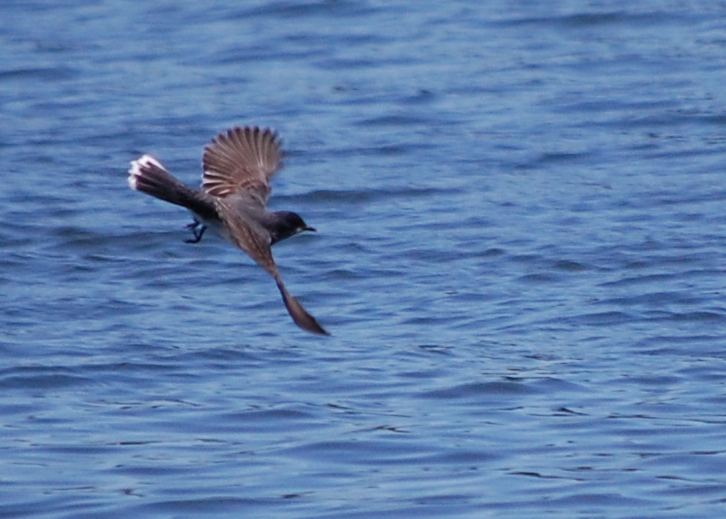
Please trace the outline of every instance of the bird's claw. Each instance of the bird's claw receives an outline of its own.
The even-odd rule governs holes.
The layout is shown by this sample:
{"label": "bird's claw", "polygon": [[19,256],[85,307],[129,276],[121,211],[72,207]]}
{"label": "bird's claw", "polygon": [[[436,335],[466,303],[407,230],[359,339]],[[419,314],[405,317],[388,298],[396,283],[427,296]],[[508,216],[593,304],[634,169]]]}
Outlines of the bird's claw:
{"label": "bird's claw", "polygon": [[206,225],[201,224],[198,220],[194,219],[194,221],[185,227],[192,231],[194,238],[185,240],[186,243],[197,243],[201,240],[204,233],[207,227]]}

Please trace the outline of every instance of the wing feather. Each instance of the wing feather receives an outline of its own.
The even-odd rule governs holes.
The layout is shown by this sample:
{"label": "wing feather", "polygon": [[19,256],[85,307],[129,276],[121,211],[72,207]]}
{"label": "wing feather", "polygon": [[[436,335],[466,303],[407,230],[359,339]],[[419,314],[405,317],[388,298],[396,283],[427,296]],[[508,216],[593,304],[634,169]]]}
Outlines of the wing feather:
{"label": "wing feather", "polygon": [[243,190],[252,193],[265,205],[271,191],[269,180],[281,167],[281,145],[276,133],[271,130],[249,127],[235,127],[219,134],[204,148],[202,189],[212,196],[223,198]]}
{"label": "wing feather", "polygon": [[241,249],[253,259],[257,264],[274,277],[278,276],[278,270],[272,255],[269,234],[263,234],[259,232],[248,223],[243,215],[239,213],[234,203],[238,203],[237,197],[227,197],[215,199],[215,205],[227,232],[228,237],[232,243]]}
{"label": "wing feather", "polygon": [[215,199],[215,205],[227,230],[227,234],[234,244],[246,253],[261,267],[273,277],[282,296],[284,304],[289,314],[297,326],[312,333],[324,335],[330,335],[317,321],[312,315],[308,313],[299,301],[288,292],[282,281],[271,251],[269,239],[266,239],[241,217],[234,207],[235,201],[234,197]]}

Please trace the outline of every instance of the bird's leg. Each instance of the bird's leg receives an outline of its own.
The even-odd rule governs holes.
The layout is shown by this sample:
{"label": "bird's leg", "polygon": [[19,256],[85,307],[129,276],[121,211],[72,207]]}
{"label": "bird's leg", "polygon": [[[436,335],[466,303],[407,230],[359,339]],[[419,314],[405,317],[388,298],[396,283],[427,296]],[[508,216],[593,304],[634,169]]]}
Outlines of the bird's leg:
{"label": "bird's leg", "polygon": [[189,228],[193,232],[194,238],[185,240],[186,243],[197,243],[201,240],[204,233],[207,227],[207,226],[202,224],[195,218],[192,223],[189,224],[185,227]]}

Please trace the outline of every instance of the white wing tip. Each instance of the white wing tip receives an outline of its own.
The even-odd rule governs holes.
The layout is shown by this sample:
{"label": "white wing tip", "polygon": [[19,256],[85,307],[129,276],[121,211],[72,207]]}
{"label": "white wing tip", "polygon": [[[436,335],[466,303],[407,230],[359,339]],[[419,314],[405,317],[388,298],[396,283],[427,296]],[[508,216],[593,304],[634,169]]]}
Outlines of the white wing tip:
{"label": "white wing tip", "polygon": [[155,158],[149,154],[145,154],[138,159],[131,161],[131,168],[128,170],[129,176],[127,180],[130,188],[136,190],[138,182],[138,178],[144,174],[143,169],[154,166],[160,169],[165,169],[163,165]]}
{"label": "white wing tip", "polygon": [[135,160],[131,161],[131,167],[129,170],[129,174],[136,175],[141,175],[141,167],[148,167],[151,165],[161,169],[165,169],[163,165],[154,157],[148,154],[146,154]]}

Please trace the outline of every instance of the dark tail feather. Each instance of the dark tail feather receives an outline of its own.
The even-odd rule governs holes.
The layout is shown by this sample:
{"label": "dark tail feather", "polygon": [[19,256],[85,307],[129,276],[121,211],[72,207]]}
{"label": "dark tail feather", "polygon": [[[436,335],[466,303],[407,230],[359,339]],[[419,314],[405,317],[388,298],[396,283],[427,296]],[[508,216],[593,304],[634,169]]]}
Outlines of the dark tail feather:
{"label": "dark tail feather", "polygon": [[131,167],[129,171],[128,184],[132,188],[170,203],[184,207],[203,217],[213,217],[217,215],[212,202],[205,200],[205,195],[181,182],[168,172],[160,162],[150,155],[145,155],[140,158],[131,162]]}
{"label": "dark tail feather", "polygon": [[302,329],[315,334],[326,335],[330,335],[316,320],[313,316],[308,313],[303,307],[286,289],[280,278],[278,276],[276,279],[277,286],[282,296],[285,305],[293,321]]}

